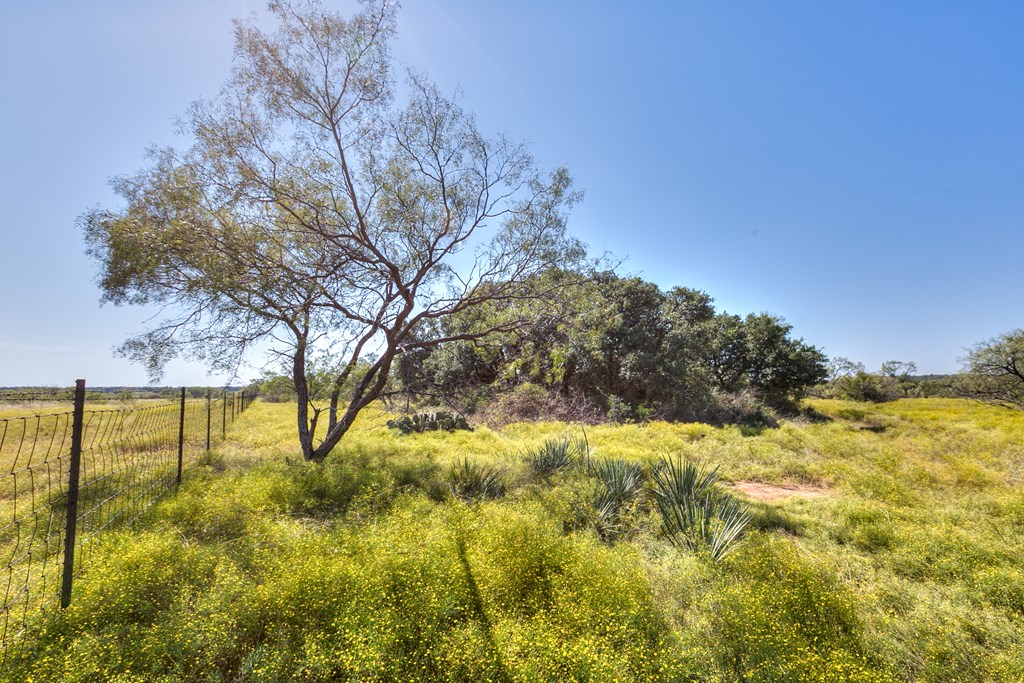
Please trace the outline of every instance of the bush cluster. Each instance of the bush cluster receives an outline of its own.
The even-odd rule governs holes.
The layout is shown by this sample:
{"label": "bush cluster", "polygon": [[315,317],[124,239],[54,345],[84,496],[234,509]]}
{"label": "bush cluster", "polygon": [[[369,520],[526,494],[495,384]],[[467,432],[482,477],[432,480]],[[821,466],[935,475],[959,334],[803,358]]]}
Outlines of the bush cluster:
{"label": "bush cluster", "polygon": [[710,295],[680,286],[666,292],[638,278],[623,278],[609,272],[594,273],[587,281],[556,270],[533,278],[526,286],[559,293],[533,311],[528,302],[495,303],[470,315],[450,317],[439,323],[444,329],[423,331],[422,335],[461,336],[496,327],[509,315],[525,316],[530,324],[516,326],[517,332],[489,338],[489,343],[452,342],[402,355],[395,373],[396,388],[413,396],[421,394],[468,411],[483,411],[492,423],[502,424],[517,420],[558,419],[589,422],[602,417],[614,422],[640,422],[652,419],[723,422],[771,421],[770,410],[792,411],[806,389],[826,379],[826,357],[816,348],[792,336],[792,327],[780,317],[766,313],[738,316],[715,310]]}

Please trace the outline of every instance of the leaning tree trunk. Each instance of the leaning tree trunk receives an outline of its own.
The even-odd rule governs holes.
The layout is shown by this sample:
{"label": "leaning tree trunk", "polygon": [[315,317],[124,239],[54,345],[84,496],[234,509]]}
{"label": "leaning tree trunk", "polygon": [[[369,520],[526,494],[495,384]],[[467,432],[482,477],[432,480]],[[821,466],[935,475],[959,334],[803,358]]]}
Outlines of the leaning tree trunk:
{"label": "leaning tree trunk", "polygon": [[310,455],[305,459],[320,463],[325,459],[353,424],[359,412],[379,397],[384,389],[396,351],[388,348],[378,361],[374,363],[358,383],[347,408],[344,413],[329,429],[322,443],[310,450]]}
{"label": "leaning tree trunk", "polygon": [[305,342],[300,340],[296,347],[293,359],[293,381],[297,397],[297,424],[299,440],[304,460],[314,460],[315,451],[313,445],[314,432],[311,428],[309,420],[309,391],[305,367]]}

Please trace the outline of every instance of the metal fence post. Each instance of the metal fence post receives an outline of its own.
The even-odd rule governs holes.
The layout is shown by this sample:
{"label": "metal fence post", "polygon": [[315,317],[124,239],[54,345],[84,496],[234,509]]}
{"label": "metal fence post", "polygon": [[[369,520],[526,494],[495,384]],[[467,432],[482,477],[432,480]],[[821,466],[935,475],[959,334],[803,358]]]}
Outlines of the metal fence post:
{"label": "metal fence post", "polygon": [[206,428],[206,449],[209,453],[211,446],[211,414],[212,410],[211,405],[211,399],[212,389],[208,388],[206,400],[207,415]]}
{"label": "metal fence post", "polygon": [[227,400],[228,392],[225,387],[223,394],[222,417],[222,438],[226,438],[227,410]]}
{"label": "metal fence post", "polygon": [[185,408],[186,387],[182,387],[181,389],[178,446],[177,471],[176,481],[179,485],[182,480],[183,458],[184,434]]}
{"label": "metal fence post", "polygon": [[62,609],[70,605],[74,572],[74,558],[78,504],[83,432],[85,392],[85,380],[80,378],[76,382],[74,402],[69,480],[67,498],[63,572],[60,603]]}

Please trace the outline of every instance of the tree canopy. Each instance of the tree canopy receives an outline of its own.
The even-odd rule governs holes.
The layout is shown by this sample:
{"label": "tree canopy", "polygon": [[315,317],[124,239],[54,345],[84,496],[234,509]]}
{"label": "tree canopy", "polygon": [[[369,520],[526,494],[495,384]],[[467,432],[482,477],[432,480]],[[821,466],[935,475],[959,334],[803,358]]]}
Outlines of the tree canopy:
{"label": "tree canopy", "polygon": [[[826,379],[825,356],[817,349],[791,336],[792,327],[779,317],[765,313],[739,316],[716,312],[709,294],[680,286],[665,292],[655,285],[636,277],[621,277],[610,272],[598,273],[587,281],[552,286],[571,275],[549,270],[535,279],[534,287],[555,292],[542,308],[526,312],[533,322],[524,331],[491,337],[487,344],[451,343],[403,358],[398,377],[408,391],[426,393],[437,401],[470,407],[482,388],[499,389],[529,382],[564,396],[579,396],[629,419],[650,415],[668,419],[717,420],[715,395],[746,393],[774,408],[790,409],[805,389]],[[449,337],[481,327],[488,329],[504,316],[507,306],[497,303],[446,319],[437,334]]]}
{"label": "tree canopy", "polygon": [[[408,74],[399,103],[388,43],[396,31],[395,2],[372,0],[348,18],[314,3],[282,1],[267,6],[277,26],[268,33],[251,21],[236,21],[234,67],[217,98],[196,101],[178,125],[189,146],[151,150],[145,168],[112,184],[126,204],[121,210],[94,209],[81,216],[88,252],[98,261],[104,300],[119,304],[160,304],[168,316],[121,347],[122,354],[145,364],[153,376],[175,355],[204,360],[213,368],[234,370],[250,347],[265,340],[290,371],[299,399],[297,427],[304,458],[321,461],[350,427],[357,413],[383,392],[396,357],[450,341],[475,339],[522,324],[513,314],[469,331],[418,336],[451,315],[468,315],[480,305],[544,300],[545,291],[522,283],[555,266],[564,268],[584,256],[582,246],[566,234],[565,214],[578,198],[565,168],[543,173],[522,144],[480,132],[473,116],[421,74]],[[317,434],[322,407],[311,401],[310,375],[332,375],[326,428]]]}
{"label": "tree canopy", "polygon": [[1024,329],[1017,329],[978,343],[971,348],[964,360],[964,374],[959,385],[960,392],[968,396],[977,399],[1024,409]]}

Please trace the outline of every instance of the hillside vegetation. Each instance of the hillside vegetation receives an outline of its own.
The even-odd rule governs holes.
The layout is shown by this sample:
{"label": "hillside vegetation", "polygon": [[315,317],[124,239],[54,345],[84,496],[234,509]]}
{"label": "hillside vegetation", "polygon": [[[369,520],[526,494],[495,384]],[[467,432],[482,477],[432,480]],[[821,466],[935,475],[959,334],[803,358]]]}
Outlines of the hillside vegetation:
{"label": "hillside vegetation", "polygon": [[[232,428],[232,438],[191,471],[178,494],[162,502],[140,529],[107,535],[63,616],[47,623],[5,674],[10,681],[545,681],[1004,681],[1024,678],[1024,489],[1024,413],[956,400],[912,399],[877,405],[818,400],[809,405],[829,420],[763,429],[660,423],[586,428],[595,463],[611,457],[650,466],[671,453],[718,466],[727,483],[758,481],[788,487],[772,502],[752,500],[752,522],[742,543],[720,562],[673,546],[664,537],[656,507],[643,495],[628,502],[611,525],[596,512],[594,478],[583,466],[537,475],[523,456],[549,439],[580,435],[579,427],[558,423],[515,424],[502,429],[399,435],[380,412],[366,413],[323,465],[304,463],[294,447],[294,405],[255,403]],[[473,467],[501,481],[477,498],[459,484]]]}

